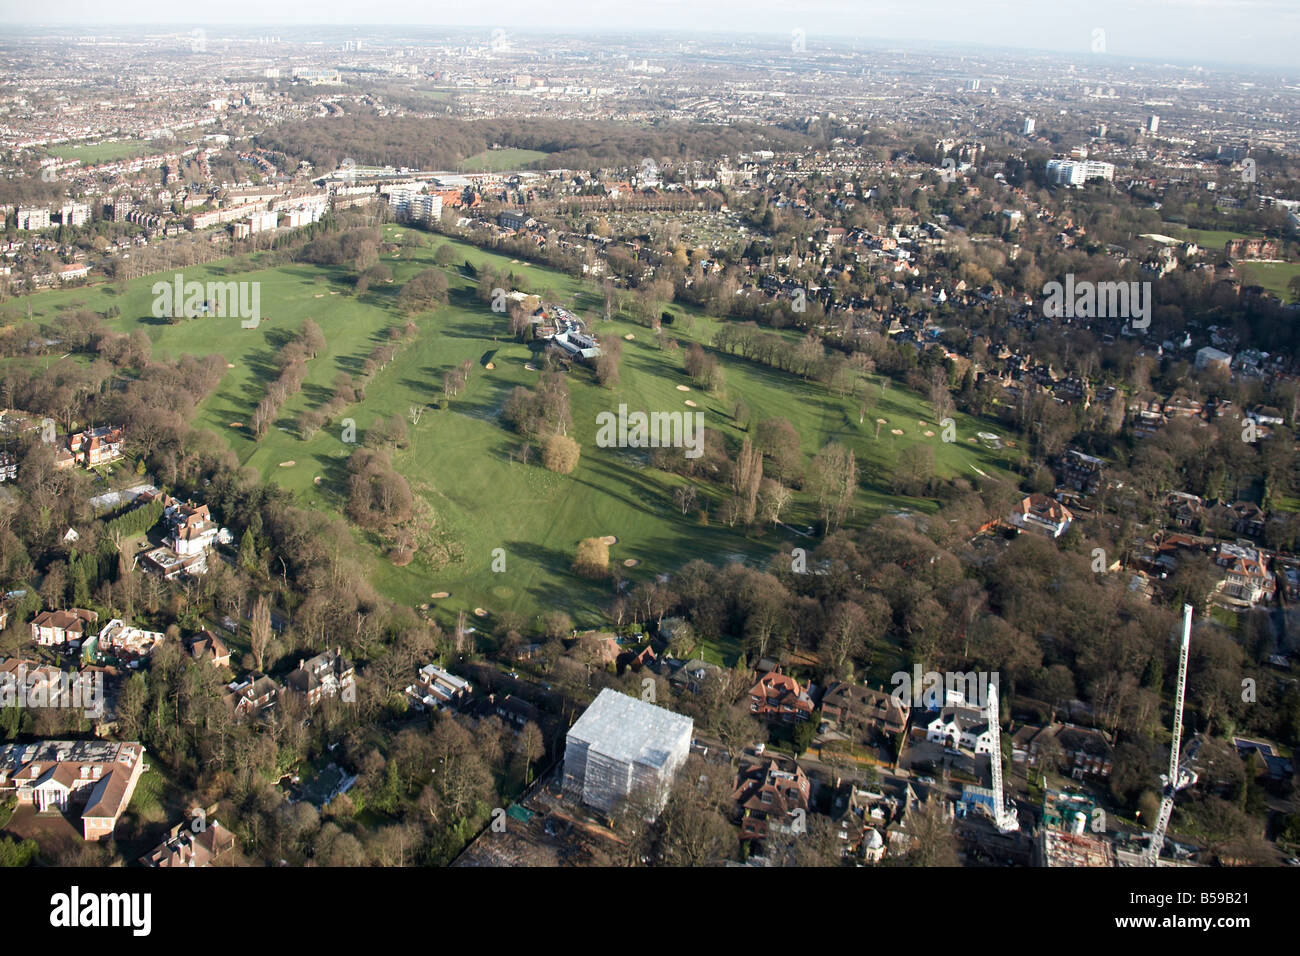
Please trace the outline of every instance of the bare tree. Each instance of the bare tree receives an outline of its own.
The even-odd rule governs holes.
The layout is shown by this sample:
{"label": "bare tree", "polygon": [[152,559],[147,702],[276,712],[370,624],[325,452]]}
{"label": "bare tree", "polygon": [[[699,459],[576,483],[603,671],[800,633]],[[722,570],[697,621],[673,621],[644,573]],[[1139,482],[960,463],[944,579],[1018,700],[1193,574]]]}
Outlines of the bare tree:
{"label": "bare tree", "polygon": [[256,669],[260,672],[264,672],[265,655],[271,640],[272,632],[270,608],[265,596],[259,596],[252,610],[250,628],[250,642],[256,665]]}

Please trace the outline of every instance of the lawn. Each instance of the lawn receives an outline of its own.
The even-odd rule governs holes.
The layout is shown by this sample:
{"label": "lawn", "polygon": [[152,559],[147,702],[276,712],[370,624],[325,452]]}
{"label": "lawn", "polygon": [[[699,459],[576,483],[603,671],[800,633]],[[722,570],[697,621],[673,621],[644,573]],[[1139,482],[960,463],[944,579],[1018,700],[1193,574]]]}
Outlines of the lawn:
{"label": "lawn", "polygon": [[63,160],[78,159],[84,165],[94,165],[133,157],[145,154],[149,149],[147,141],[137,140],[122,140],[89,144],[63,144],[51,147],[46,150],[48,154]]}
{"label": "lawn", "polygon": [[1235,231],[1193,229],[1172,224],[1166,224],[1165,232],[1169,235],[1180,240],[1194,242],[1202,248],[1222,253],[1227,242],[1245,238],[1259,238],[1259,235],[1249,235]]}
{"label": "lawn", "polygon": [[1244,284],[1261,286],[1279,296],[1284,303],[1298,300],[1288,287],[1293,278],[1300,275],[1300,263],[1262,262],[1248,262],[1243,261],[1235,263],[1243,276]]}
{"label": "lawn", "polygon": [[484,150],[464,160],[458,165],[461,172],[500,172],[517,170],[543,159],[551,154],[543,151],[515,148],[495,149]]}
{"label": "lawn", "polygon": [[[990,424],[956,415],[957,442],[945,444],[921,397],[891,382],[867,384],[872,406],[860,426],[857,399],[833,395],[820,385],[731,356],[719,356],[727,379],[725,396],[699,392],[682,371],[681,355],[660,350],[650,329],[624,321],[596,322],[600,337],[633,335],[624,345],[621,385],[612,391],[596,385],[590,372],[579,368],[569,375],[574,435],[583,448],[580,464],[569,477],[511,459],[521,440],[498,422],[502,404],[513,386],[535,384],[538,374],[525,368],[533,353],[505,333],[506,318],[476,300],[473,281],[460,274],[464,261],[513,269],[517,287],[595,315],[595,299],[576,278],[454,242],[457,262],[448,268],[450,303],[416,319],[421,332],[368,386],[365,401],[340,416],[355,419],[359,441],[376,420],[440,401],[443,372],[467,358],[473,366],[469,386],[444,409],[428,409],[393,462],[432,509],[446,538],[458,543],[463,556],[437,571],[421,557],[401,569],[384,559],[382,545],[357,531],[358,552],[374,585],[393,600],[414,605],[428,603],[435,592],[451,592],[435,608],[444,623],[473,608],[534,614],[553,608],[566,609],[580,625],[596,625],[611,587],[577,578],[568,570],[580,538],[616,535],[610,563],[636,582],[673,570],[692,558],[762,564],[796,546],[813,549],[818,540],[781,529],[759,529],[748,535],[719,521],[721,495],[715,488],[698,488],[714,515],[707,525],[674,507],[672,492],[685,479],[649,468],[640,450],[596,447],[596,415],[626,402],[630,410],[686,410],[685,400],[696,401],[706,424],[738,445],[744,434],[730,416],[736,398],[745,400],[753,422],[779,415],[792,420],[809,456],[833,438],[855,450],[862,482],[849,523],[860,526],[887,510],[934,512],[936,501],[896,497],[888,485],[901,450],[911,443],[930,442],[939,474],[1005,477],[1015,449],[992,450],[976,439],[976,432],[1001,433]],[[354,447],[341,441],[341,419],[304,442],[293,427],[300,410],[326,402],[338,372],[355,373],[388,326],[401,320],[392,304],[396,289],[418,271],[429,267],[440,238],[410,261],[385,256],[395,280],[356,299],[342,273],[303,264],[249,272],[238,277],[261,282],[262,321],[257,329],[243,329],[238,319],[203,318],[172,325],[150,316],[154,276],[136,280],[120,295],[106,285],[32,296],[33,314],[49,319],[61,308],[122,309],[110,324],[122,331],[146,329],[159,356],[218,353],[230,366],[215,393],[199,407],[196,423],[222,437],[244,463],[298,494],[302,507],[337,515],[345,504],[345,464]],[[280,420],[258,444],[244,426],[274,373],[274,348],[310,315],[322,329],[328,349],[309,363],[304,389],[285,404]],[[664,332],[681,341],[710,342],[718,321],[694,312],[694,328],[684,332],[680,320]],[[815,503],[807,492],[796,495],[784,519],[799,530],[815,521]],[[185,280],[233,279],[234,259],[184,271]],[[735,647],[706,648],[708,659],[731,663]],[[492,571],[493,551],[505,550],[505,571]],[[876,438],[876,417],[888,419]],[[389,225],[390,238],[404,230]],[[489,351],[495,368],[484,368]]]}

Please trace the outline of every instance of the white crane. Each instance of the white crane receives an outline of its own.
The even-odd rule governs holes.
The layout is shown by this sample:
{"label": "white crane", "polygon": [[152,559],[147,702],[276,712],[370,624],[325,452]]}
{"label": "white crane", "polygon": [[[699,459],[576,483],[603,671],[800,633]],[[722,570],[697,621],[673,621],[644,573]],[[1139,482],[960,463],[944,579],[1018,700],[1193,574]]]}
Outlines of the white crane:
{"label": "white crane", "polygon": [[1143,859],[1144,865],[1157,866],[1177,792],[1195,783],[1198,777],[1188,765],[1179,765],[1182,726],[1193,608],[1185,603],[1175,706],[1172,731],[1169,773],[1161,775],[1163,789],[1159,814]]}
{"label": "white crane", "polygon": [[998,700],[996,682],[990,681],[987,692],[987,721],[992,739],[991,760],[991,787],[994,802],[993,819],[1000,833],[1009,833],[1018,831],[1019,827],[1018,817],[1013,807],[1004,807]]}

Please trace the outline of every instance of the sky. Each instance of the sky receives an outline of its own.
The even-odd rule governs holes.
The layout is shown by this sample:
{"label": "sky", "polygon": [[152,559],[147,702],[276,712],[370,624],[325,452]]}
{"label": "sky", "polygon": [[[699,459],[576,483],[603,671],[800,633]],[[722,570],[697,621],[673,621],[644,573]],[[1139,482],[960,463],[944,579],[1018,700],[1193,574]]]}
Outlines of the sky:
{"label": "sky", "polygon": [[228,25],[359,24],[463,28],[572,31],[603,33],[634,30],[681,33],[760,32],[789,37],[795,29],[804,31],[808,50],[814,50],[818,37],[860,37],[869,42],[958,43],[1089,54],[1098,52],[1156,62],[1242,64],[1300,72],[1300,0],[639,0],[498,0],[486,5],[441,0],[388,0],[361,6],[354,0],[219,0],[213,4],[178,3],[173,0],[66,0],[48,5],[21,0],[0,0],[0,24],[81,26],[90,34],[94,25],[176,24],[217,30]]}

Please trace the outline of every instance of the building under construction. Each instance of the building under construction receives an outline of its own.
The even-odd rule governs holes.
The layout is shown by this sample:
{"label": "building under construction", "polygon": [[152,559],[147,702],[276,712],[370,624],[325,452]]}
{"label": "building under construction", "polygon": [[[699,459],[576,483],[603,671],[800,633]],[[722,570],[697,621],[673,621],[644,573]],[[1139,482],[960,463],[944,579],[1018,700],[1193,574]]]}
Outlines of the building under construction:
{"label": "building under construction", "polygon": [[1047,867],[1113,867],[1117,866],[1114,846],[1108,839],[1044,828],[1040,831],[1036,851],[1036,864]]}
{"label": "building under construction", "polygon": [[693,720],[606,687],[568,732],[564,762],[563,786],[566,796],[610,814],[632,796],[647,800],[656,814],[664,805],[674,774],[688,756],[693,729]]}

